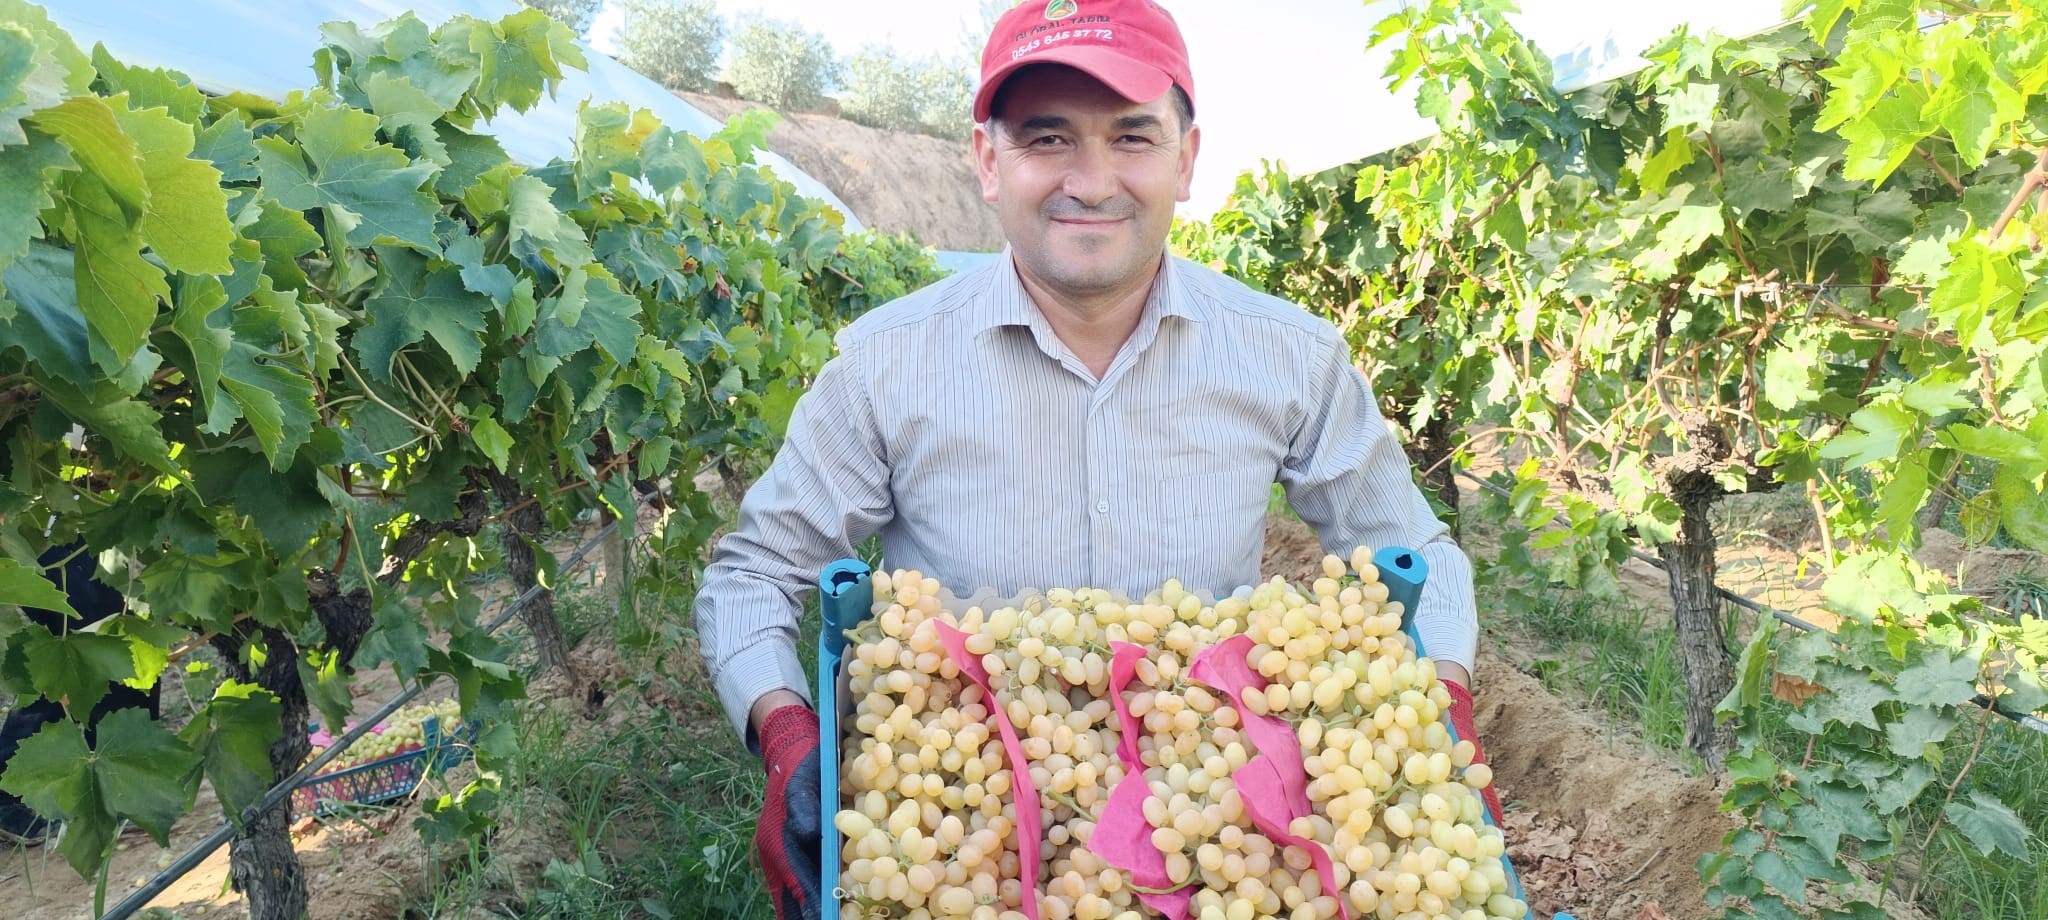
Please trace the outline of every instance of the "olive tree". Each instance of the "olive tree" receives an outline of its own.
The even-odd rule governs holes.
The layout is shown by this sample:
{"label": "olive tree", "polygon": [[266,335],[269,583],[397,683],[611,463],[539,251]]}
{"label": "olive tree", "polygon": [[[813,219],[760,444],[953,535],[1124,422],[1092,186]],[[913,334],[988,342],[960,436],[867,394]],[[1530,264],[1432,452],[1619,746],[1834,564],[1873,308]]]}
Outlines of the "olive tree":
{"label": "olive tree", "polygon": [[710,89],[724,43],[726,25],[714,4],[708,0],[621,0],[624,16],[619,38],[620,62],[673,90],[701,91]]}

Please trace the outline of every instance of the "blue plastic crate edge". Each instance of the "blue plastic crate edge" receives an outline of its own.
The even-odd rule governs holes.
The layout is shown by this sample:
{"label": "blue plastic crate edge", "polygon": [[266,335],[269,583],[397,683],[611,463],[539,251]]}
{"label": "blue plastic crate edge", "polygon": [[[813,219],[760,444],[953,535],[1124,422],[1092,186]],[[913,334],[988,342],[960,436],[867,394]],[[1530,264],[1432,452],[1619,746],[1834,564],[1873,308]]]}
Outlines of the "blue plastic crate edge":
{"label": "blue plastic crate edge", "polygon": [[820,721],[820,871],[821,893],[835,905],[840,855],[839,833],[834,821],[839,803],[839,743],[837,679],[846,642],[845,632],[869,618],[873,604],[872,570],[866,563],[851,558],[835,561],[820,572],[818,582],[822,623],[818,640],[817,683],[815,701]]}

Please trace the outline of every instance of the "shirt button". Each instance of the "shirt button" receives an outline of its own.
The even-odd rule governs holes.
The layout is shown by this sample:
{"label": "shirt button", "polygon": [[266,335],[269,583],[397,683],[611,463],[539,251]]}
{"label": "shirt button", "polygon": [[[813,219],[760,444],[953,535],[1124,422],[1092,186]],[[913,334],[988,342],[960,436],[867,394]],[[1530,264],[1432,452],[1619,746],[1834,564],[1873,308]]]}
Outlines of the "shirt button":
{"label": "shirt button", "polygon": [[1099,500],[1095,506],[1095,511],[1100,514],[1109,512],[1109,503],[1105,500]]}

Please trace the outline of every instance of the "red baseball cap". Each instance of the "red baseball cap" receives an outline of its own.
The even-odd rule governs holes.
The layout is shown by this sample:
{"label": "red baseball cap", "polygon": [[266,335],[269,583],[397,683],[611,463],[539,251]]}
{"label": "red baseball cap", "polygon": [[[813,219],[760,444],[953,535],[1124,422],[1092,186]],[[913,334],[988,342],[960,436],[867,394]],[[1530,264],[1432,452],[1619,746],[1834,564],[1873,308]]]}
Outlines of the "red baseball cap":
{"label": "red baseball cap", "polygon": [[1002,82],[1021,67],[1044,63],[1068,65],[1091,75],[1122,96],[1136,102],[1150,102],[1177,84],[1193,104],[1194,88],[1185,43],[1172,16],[1153,0],[1022,0],[999,19],[983,51],[981,81],[972,107],[975,122],[987,122],[993,98]]}

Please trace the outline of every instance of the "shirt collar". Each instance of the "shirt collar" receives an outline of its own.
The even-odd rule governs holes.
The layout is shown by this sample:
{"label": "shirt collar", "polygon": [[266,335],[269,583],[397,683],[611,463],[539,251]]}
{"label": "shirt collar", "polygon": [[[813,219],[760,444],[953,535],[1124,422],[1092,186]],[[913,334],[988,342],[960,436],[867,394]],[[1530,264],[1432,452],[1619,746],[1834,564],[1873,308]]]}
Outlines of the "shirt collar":
{"label": "shirt collar", "polygon": [[[1023,284],[1010,247],[1006,246],[990,273],[989,283],[976,333],[1004,326],[1021,326],[1051,333],[1041,311]],[[1170,253],[1165,255],[1132,338],[1149,338],[1155,333],[1160,317],[1173,316],[1198,322],[1203,319],[1200,306],[1188,288],[1187,280],[1179,277],[1178,262]]]}

